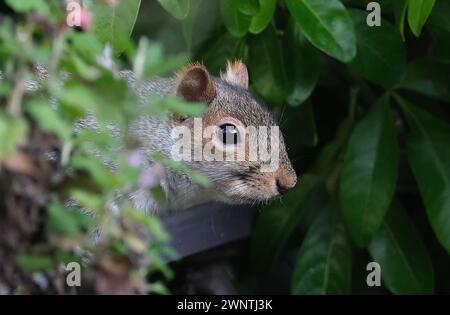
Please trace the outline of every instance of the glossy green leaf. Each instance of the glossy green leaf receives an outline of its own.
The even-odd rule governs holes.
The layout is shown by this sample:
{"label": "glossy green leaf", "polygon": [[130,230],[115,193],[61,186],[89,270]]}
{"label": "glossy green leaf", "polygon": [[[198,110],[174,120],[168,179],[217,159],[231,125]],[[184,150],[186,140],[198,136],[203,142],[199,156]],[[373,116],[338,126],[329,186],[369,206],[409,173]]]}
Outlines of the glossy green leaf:
{"label": "glossy green leaf", "polygon": [[240,0],[221,0],[221,10],[223,21],[226,27],[230,33],[234,36],[239,38],[244,36],[248,31],[251,21],[251,17],[245,14],[240,11]]}
{"label": "glossy green leaf", "polygon": [[430,257],[423,242],[415,228],[413,223],[403,208],[398,202],[394,202],[391,208],[386,215],[386,218],[380,229],[374,237],[369,247],[369,252],[375,262],[380,263],[383,284],[394,294],[429,294],[433,293],[434,285],[434,272]]}
{"label": "glossy green leaf", "polygon": [[259,0],[240,0],[239,3],[239,10],[243,13],[250,16],[253,16],[257,14],[260,8],[260,4]]}
{"label": "glossy green leaf", "polygon": [[438,239],[444,248],[450,253],[450,153],[450,125],[425,111],[397,97],[397,99],[407,119],[410,130],[410,134],[408,138],[407,147],[408,160],[417,182],[426,208],[429,220]]}
{"label": "glossy green leaf", "polygon": [[392,86],[400,80],[404,72],[406,65],[406,54],[401,37],[395,30],[393,26],[387,21],[382,18],[381,26],[368,27],[366,21],[367,13],[359,10],[352,10],[351,15],[354,21],[357,39],[357,54],[350,64],[351,69],[370,81],[386,87]]}
{"label": "glossy green leaf", "polygon": [[250,24],[249,31],[254,34],[257,34],[263,31],[269,24],[272,20],[272,18],[275,12],[276,6],[276,0],[259,0],[260,6],[259,12],[253,16]]}
{"label": "glossy green leaf", "polygon": [[291,19],[284,42],[283,41],[287,76],[289,81],[289,92],[287,98],[288,105],[297,106],[303,103],[311,94],[318,80],[320,72],[320,57],[317,49],[310,44],[293,19]]}
{"label": "glossy green leaf", "polygon": [[410,90],[444,101],[450,102],[450,81],[449,77],[450,71],[450,61],[427,58],[421,58],[411,62],[407,68],[405,76],[398,87]]}
{"label": "glossy green leaf", "polygon": [[136,21],[140,6],[141,0],[134,0],[118,1],[116,5],[112,5],[98,1],[91,1],[86,2],[88,9],[93,13],[94,23],[93,30],[98,36],[103,43],[109,43],[113,48],[115,54],[119,54],[127,48],[129,44],[129,39],[133,30]]}
{"label": "glossy green leaf", "polygon": [[287,94],[287,75],[285,69],[285,64],[281,49],[281,44],[275,33],[275,31],[270,27],[260,34],[259,35],[250,37],[248,42],[249,46],[249,54],[250,76],[252,85],[258,93],[264,97],[264,99],[270,103],[277,104],[281,104],[284,100]]}
{"label": "glossy green leaf", "polygon": [[351,284],[352,259],[351,244],[346,232],[344,226],[335,215],[328,209],[318,217],[308,231],[300,249],[295,267],[291,285],[291,292],[294,294],[344,294],[349,293]]}
{"label": "glossy green leaf", "polygon": [[167,11],[173,16],[178,19],[182,19],[186,18],[189,12],[190,6],[190,0],[158,0],[162,7]]}
{"label": "glossy green leaf", "polygon": [[303,217],[304,209],[312,199],[314,194],[320,186],[320,181],[318,177],[311,175],[303,175],[301,181],[301,185],[299,184],[284,197],[282,203],[279,202],[273,203],[264,209],[258,218],[252,234],[251,243],[251,254],[252,264],[257,272],[261,272],[272,269],[286,246],[289,239]]}
{"label": "glossy green leaf", "polygon": [[446,59],[450,59],[450,18],[449,20],[450,12],[450,1],[437,1],[433,10],[432,11],[426,24],[426,27],[429,31],[433,39],[433,55],[439,58]]}
{"label": "glossy green leaf", "polygon": [[393,5],[394,5],[395,25],[399,32],[404,42],[405,38],[404,35],[405,19],[407,10],[408,0],[396,0]]}
{"label": "glossy green leaf", "polygon": [[300,26],[305,35],[312,44],[329,55],[343,62],[348,62],[354,58],[356,54],[356,39],[353,24],[349,14],[341,2],[337,0],[284,0],[287,6],[292,15]]}
{"label": "glossy green leaf", "polygon": [[408,22],[411,29],[414,35],[418,37],[421,33],[422,29],[430,14],[432,10],[436,0],[408,0]]}
{"label": "glossy green leaf", "polygon": [[398,148],[395,129],[389,106],[387,97],[383,96],[356,126],[352,133],[342,167],[340,181],[340,198],[342,211],[345,222],[354,241],[361,247],[366,247],[382,223],[390,204],[395,190],[397,176],[398,158]]}

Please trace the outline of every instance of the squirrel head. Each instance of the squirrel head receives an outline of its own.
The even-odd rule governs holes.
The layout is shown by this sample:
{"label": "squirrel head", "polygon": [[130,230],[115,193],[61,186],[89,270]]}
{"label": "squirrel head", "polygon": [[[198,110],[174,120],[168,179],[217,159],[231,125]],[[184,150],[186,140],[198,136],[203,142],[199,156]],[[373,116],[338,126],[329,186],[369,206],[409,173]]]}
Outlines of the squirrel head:
{"label": "squirrel head", "polygon": [[204,66],[198,63],[189,64],[177,73],[175,81],[176,94],[189,102],[202,102],[208,105],[202,116],[197,118],[186,118],[178,117],[174,125],[187,127],[191,136],[191,143],[189,155],[192,159],[184,162],[190,167],[201,172],[209,179],[217,193],[216,200],[234,204],[262,202],[279,197],[285,192],[295,186],[297,178],[287,154],[283,138],[274,119],[261,101],[251,94],[248,89],[249,81],[247,67],[240,61],[228,62],[226,72],[219,77],[213,77]]}

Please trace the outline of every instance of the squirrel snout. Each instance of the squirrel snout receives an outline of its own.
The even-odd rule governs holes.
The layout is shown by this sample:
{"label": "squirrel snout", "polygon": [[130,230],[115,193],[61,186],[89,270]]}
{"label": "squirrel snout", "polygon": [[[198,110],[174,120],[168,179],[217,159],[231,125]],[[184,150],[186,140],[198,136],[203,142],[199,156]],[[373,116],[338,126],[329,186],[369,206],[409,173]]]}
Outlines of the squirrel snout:
{"label": "squirrel snout", "polygon": [[295,186],[297,181],[297,177],[294,171],[289,172],[289,171],[284,170],[280,170],[276,176],[275,181],[277,190],[279,194],[283,194],[294,187]]}

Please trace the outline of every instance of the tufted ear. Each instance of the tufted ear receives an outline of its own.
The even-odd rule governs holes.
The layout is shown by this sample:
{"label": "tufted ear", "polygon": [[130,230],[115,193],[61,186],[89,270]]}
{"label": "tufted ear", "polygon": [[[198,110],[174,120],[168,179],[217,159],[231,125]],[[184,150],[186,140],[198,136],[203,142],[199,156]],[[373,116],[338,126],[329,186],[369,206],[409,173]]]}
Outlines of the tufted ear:
{"label": "tufted ear", "polygon": [[231,84],[236,85],[242,87],[246,89],[248,88],[249,81],[247,68],[245,64],[241,61],[240,60],[236,60],[232,62],[228,61],[226,73],[221,73],[221,78]]}
{"label": "tufted ear", "polygon": [[213,81],[211,76],[207,70],[204,66],[198,63],[194,63],[186,66],[176,74],[177,89],[176,93],[179,96],[190,102],[203,102],[209,104],[216,96],[216,89]]}

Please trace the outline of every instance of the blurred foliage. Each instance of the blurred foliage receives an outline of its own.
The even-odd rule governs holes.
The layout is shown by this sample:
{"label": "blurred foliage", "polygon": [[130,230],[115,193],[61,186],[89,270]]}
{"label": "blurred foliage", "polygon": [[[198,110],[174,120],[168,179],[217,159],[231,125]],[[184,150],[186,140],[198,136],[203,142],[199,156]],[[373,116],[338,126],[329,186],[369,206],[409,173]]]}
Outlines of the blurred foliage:
{"label": "blurred foliage", "polygon": [[[252,235],[249,258],[240,266],[246,271],[240,282],[249,292],[258,292],[258,284],[253,279],[277,268],[293,249],[297,252],[290,284],[292,294],[361,293],[425,294],[450,292],[450,114],[448,107],[450,100],[450,2],[446,0],[381,0],[381,26],[368,27],[366,5],[371,1],[349,0],[190,0],[117,1],[123,10],[111,10],[109,2],[90,0],[87,7],[94,13],[93,32],[60,31],[58,27],[65,17],[56,2],[6,1],[20,15],[17,23],[5,17],[0,28],[0,64],[3,76],[0,86],[0,162],[5,164],[35,129],[56,134],[61,142],[61,164],[72,171],[68,194],[82,206],[95,211],[95,222],[103,222],[105,245],[95,251],[107,248],[127,257],[142,250],[139,240],[124,229],[124,222],[104,210],[113,197],[115,188],[126,186],[136,180],[137,172],[124,163],[131,147],[117,155],[108,149],[117,141],[103,132],[74,134],[69,126],[88,111],[96,113],[103,130],[111,119],[124,129],[133,115],[134,96],[116,76],[117,70],[129,65],[143,79],[175,69],[188,58],[201,61],[215,74],[219,74],[228,59],[241,58],[248,65],[252,90],[262,97],[279,118],[299,182],[281,201],[272,203],[262,211]],[[61,192],[52,192],[46,227],[49,231],[89,248],[83,233],[93,223],[63,208]],[[138,215],[132,208],[123,214],[125,218],[146,226],[158,241],[144,250],[153,262],[145,271],[153,273],[155,267],[169,277],[173,275],[161,259],[166,237],[156,219]],[[75,248],[60,250],[56,244],[49,248],[36,248],[16,261],[25,270],[49,270],[57,261],[58,253],[81,259]],[[372,260],[381,264],[382,288],[368,288],[365,281],[367,264]],[[119,171],[112,173],[98,161],[88,157],[92,146],[119,164]],[[151,114],[162,115],[168,110],[185,111],[183,103],[170,99],[149,110]],[[112,47],[112,68],[102,67],[96,62],[106,42]],[[31,70],[34,63],[49,64],[49,79],[41,83]],[[23,81],[31,78],[40,82],[40,90],[23,93]],[[65,70],[73,75],[61,84],[59,77]],[[182,166],[165,161],[167,166],[187,172]],[[58,106],[48,107],[48,98],[57,100]],[[79,179],[79,175],[87,176],[89,185]],[[136,21],[131,41],[127,40]],[[165,291],[158,282],[154,287]]]}
{"label": "blurred foliage", "polygon": [[[186,54],[169,57],[164,53],[160,44],[142,38],[137,46],[129,39],[140,7],[140,1],[127,2],[89,1],[83,8],[80,29],[69,28],[66,23],[66,7],[61,1],[8,1],[8,14],[0,17],[0,171],[3,179],[0,184],[2,229],[0,286],[4,292],[29,293],[44,292],[66,293],[75,291],[65,285],[65,263],[78,261],[86,270],[83,274],[83,290],[93,293],[166,293],[167,289],[161,282],[149,282],[149,274],[162,273],[168,280],[174,276],[163,258],[175,255],[168,246],[169,238],[158,219],[141,213],[132,207],[128,199],[118,196],[119,187],[122,194],[127,194],[137,187],[144,172],[130,160],[137,149],[126,139],[128,123],[143,114],[163,116],[172,111],[188,115],[198,115],[205,108],[201,104],[194,106],[173,98],[159,99],[147,107],[148,113],[137,112],[138,96],[119,75],[119,70],[133,68],[140,82],[176,69],[186,62]],[[88,114],[95,114],[98,128],[75,131],[74,123]],[[158,159],[161,163],[174,164],[161,154]],[[192,173],[193,178],[208,184],[201,175]],[[22,235],[20,227],[30,225],[29,232]],[[153,193],[162,194],[156,187],[148,187]],[[111,122],[119,132],[112,136]],[[53,145],[45,151],[49,139],[53,139]],[[178,167],[178,171],[190,174],[190,170]],[[37,211],[35,223],[32,218],[33,211]],[[14,219],[22,215],[18,222]],[[44,280],[37,282],[36,277]]]}

